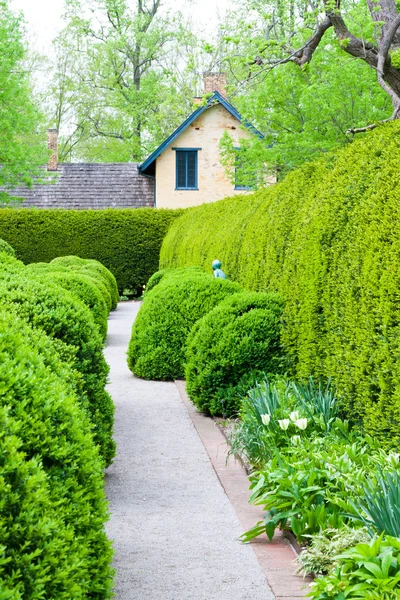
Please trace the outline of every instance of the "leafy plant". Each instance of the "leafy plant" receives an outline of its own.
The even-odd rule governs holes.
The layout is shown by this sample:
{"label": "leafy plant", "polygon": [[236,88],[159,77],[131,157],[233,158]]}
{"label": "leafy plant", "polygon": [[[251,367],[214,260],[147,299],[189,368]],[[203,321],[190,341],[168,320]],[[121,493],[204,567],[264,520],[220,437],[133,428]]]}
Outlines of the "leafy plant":
{"label": "leafy plant", "polygon": [[400,593],[400,539],[388,536],[384,539],[382,535],[368,543],[362,543],[338,556],[339,565],[333,572],[326,576],[318,579],[313,583],[309,595],[316,600],[325,600],[329,599],[340,600],[398,600]]}
{"label": "leafy plant", "polygon": [[362,495],[352,503],[357,514],[356,517],[365,524],[371,533],[385,534],[395,537],[400,538],[400,475],[398,470],[389,470],[383,471],[379,465],[376,478],[366,480]]}
{"label": "leafy plant", "polygon": [[299,566],[298,570],[306,574],[312,574],[319,575],[331,572],[339,563],[337,556],[349,548],[359,543],[365,542],[369,542],[370,537],[366,528],[356,529],[346,526],[339,529],[326,529],[309,537],[309,545],[304,547],[301,553],[297,556],[296,560]]}
{"label": "leafy plant", "polygon": [[337,399],[331,383],[331,379],[329,378],[325,388],[320,380],[317,385],[311,376],[306,384],[295,382],[290,383],[299,405],[303,408],[309,418],[313,420],[317,417],[322,416],[326,431],[329,431],[332,425],[337,417],[339,412]]}

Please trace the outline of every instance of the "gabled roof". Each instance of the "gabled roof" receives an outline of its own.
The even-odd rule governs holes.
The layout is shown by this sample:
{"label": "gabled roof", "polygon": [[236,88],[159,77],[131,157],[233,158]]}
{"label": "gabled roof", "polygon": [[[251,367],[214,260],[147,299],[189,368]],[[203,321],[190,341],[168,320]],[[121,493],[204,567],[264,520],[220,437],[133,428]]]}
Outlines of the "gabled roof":
{"label": "gabled roof", "polygon": [[148,174],[155,161],[168,146],[179,136],[205,111],[211,107],[219,103],[236,119],[245,127],[255,135],[261,139],[265,136],[246,120],[242,118],[240,114],[219,92],[215,91],[205,105],[201,106],[192,113],[167,139],[139,166],[139,172],[145,175]]}

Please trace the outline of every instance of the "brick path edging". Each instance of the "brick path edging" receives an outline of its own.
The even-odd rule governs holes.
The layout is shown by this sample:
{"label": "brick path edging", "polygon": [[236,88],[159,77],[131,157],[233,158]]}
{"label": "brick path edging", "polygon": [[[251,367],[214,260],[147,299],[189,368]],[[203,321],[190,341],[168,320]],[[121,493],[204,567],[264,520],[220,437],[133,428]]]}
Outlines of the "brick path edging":
{"label": "brick path edging", "polygon": [[[231,458],[227,465],[227,444],[224,436],[215,421],[198,412],[187,396],[185,381],[177,380],[175,382],[183,402],[198,434],[207,452],[215,472],[237,515],[244,531],[250,529],[264,516],[260,507],[250,505],[248,501],[250,496],[248,478],[241,464]],[[264,572],[267,580],[277,600],[293,600],[306,597],[308,584],[311,580],[295,574],[295,567],[294,563],[295,553],[292,547],[281,532],[277,532],[271,543],[266,536],[261,536],[252,541],[251,545]]]}

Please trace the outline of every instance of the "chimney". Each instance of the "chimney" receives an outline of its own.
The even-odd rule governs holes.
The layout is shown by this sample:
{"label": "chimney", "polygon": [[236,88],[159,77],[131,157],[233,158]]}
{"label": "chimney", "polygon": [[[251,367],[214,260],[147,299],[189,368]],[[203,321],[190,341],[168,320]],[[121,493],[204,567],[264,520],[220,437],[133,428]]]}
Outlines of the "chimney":
{"label": "chimney", "polygon": [[226,73],[222,72],[220,73],[207,72],[203,75],[204,77],[204,94],[212,93],[216,91],[220,93],[224,97],[226,97],[226,87],[227,83],[226,78]]}
{"label": "chimney", "polygon": [[47,171],[57,171],[58,167],[58,129],[48,129],[47,132],[48,147],[51,152],[51,155],[48,161],[47,166]]}

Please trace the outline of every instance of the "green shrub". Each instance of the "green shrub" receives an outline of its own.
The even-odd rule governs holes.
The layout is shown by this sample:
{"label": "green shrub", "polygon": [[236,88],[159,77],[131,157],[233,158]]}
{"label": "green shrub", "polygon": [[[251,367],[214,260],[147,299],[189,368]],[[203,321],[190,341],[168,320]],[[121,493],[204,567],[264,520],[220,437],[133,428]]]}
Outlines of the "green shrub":
{"label": "green shrub", "polygon": [[162,241],[171,223],[182,214],[182,210],[170,210],[147,208],[95,210],[30,209],[24,208],[5,208],[0,211],[0,236],[15,248],[17,256],[26,264],[33,262],[48,262],[59,256],[75,255],[90,259],[95,259],[107,267],[116,277],[120,294],[126,288],[140,296],[144,284],[158,268],[159,254]]}
{"label": "green shrub", "polygon": [[74,271],[90,276],[94,279],[100,279],[106,287],[111,298],[111,308],[116,309],[119,299],[118,287],[114,275],[102,264],[95,260],[88,260],[75,256],[63,256],[52,260],[50,264],[58,266],[62,266]]}
{"label": "green shrub", "polygon": [[400,158],[399,136],[400,123],[396,121],[380,127],[337,152],[294,171],[281,182],[252,196],[229,199],[188,210],[172,224],[162,247],[160,269],[190,265],[207,266],[216,257],[221,260],[228,275],[249,290],[279,292],[285,302],[282,342],[291,359],[294,375],[299,378],[315,377],[327,379],[331,376],[348,417],[363,422],[367,432],[379,436],[383,444],[399,445],[400,437],[400,375],[398,358],[400,351],[400,261],[400,226],[398,165]]}
{"label": "green shrub", "polygon": [[93,598],[110,598],[112,585],[111,546],[104,533],[107,512],[103,488],[103,465],[93,441],[90,423],[74,392],[74,374],[58,358],[54,342],[40,331],[32,329],[12,311],[6,313],[2,309],[0,318],[0,597],[5,598],[56,598],[62,600]]}
{"label": "green shrub", "polygon": [[110,397],[104,388],[108,372],[108,367],[104,359],[102,349],[102,340],[89,309],[79,300],[66,290],[54,284],[35,282],[29,276],[29,271],[24,269],[11,273],[0,269],[0,297],[2,306],[10,306],[17,310],[18,314],[37,328],[41,329],[48,335],[66,345],[65,351],[71,358],[73,366],[82,376],[81,402],[88,410],[93,426],[94,437],[100,448],[106,464],[110,464],[111,460],[115,453],[115,446],[112,436],[114,406]]}
{"label": "green shrub", "polygon": [[240,399],[226,391],[240,385],[242,378],[247,377],[251,371],[264,371],[268,373],[281,373],[285,371],[286,365],[280,342],[281,316],[283,307],[281,299],[275,294],[247,292],[234,295],[221,302],[194,326],[188,338],[185,373],[187,382],[187,390],[190,398],[200,410],[215,415],[231,416],[236,414],[240,408]]}
{"label": "green shrub", "polygon": [[4,252],[5,253],[11,256],[15,257],[15,251],[12,246],[2,239],[0,239],[0,253]]}
{"label": "green shrub", "polygon": [[238,284],[224,280],[219,280],[210,275],[204,274],[189,274],[185,277],[181,272],[178,276],[166,277],[157,286],[146,298],[138,314],[133,326],[132,335],[128,351],[128,364],[133,373],[146,379],[162,379],[169,380],[182,377],[184,373],[185,350],[187,337],[194,323],[213,308],[227,296],[242,291]]}
{"label": "green shrub", "polygon": [[143,296],[144,297],[161,282],[164,277],[169,277],[167,278],[185,276],[189,274],[193,275],[204,274],[205,272],[202,268],[198,267],[190,267],[192,268],[170,269],[166,269],[158,271],[152,275],[147,283]]}
{"label": "green shrub", "polygon": [[72,271],[68,269],[59,270],[58,268],[46,263],[33,263],[27,266],[27,270],[38,275],[40,279],[51,282],[64,288],[80,299],[91,311],[93,318],[99,329],[102,339],[104,339],[107,333],[107,326],[108,308],[105,299],[92,279],[82,273]]}

